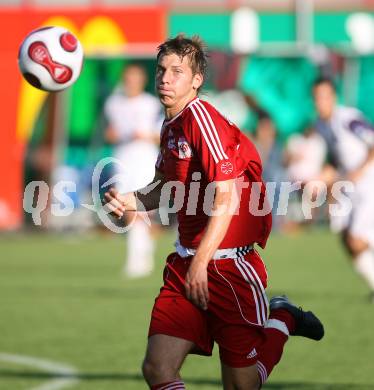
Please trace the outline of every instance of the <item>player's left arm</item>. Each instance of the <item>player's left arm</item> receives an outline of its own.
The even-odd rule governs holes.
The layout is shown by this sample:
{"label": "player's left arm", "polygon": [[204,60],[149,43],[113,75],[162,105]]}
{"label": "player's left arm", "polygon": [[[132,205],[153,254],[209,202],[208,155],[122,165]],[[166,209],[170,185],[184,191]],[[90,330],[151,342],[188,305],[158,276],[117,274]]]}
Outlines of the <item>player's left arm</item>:
{"label": "player's left arm", "polygon": [[222,241],[228,229],[232,216],[232,205],[236,202],[237,195],[235,183],[235,179],[216,182],[216,189],[212,212],[195,255],[192,260],[185,280],[186,295],[192,302],[204,310],[208,307],[209,296],[207,270],[208,264]]}
{"label": "player's left arm", "polygon": [[163,206],[160,200],[162,188],[165,183],[165,178],[163,174],[157,170],[156,171],[153,181],[145,187],[136,191],[123,194],[121,194],[114,188],[110,188],[108,192],[105,193],[103,202],[107,210],[114,216],[115,216],[121,220],[124,216],[125,211],[131,212],[144,211],[144,210],[148,211],[157,209]]}

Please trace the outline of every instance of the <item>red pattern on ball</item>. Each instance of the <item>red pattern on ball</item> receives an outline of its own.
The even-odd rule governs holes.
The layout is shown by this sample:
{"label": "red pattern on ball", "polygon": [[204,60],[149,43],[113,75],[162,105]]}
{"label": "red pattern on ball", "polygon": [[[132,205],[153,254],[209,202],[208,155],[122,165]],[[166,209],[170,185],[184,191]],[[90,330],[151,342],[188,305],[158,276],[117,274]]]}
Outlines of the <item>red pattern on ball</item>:
{"label": "red pattern on ball", "polygon": [[44,67],[49,73],[52,78],[56,83],[63,84],[68,82],[71,78],[73,73],[71,69],[67,66],[59,63],[53,60],[50,53],[48,49],[44,43],[40,41],[37,41],[32,43],[29,47],[28,52],[29,57],[36,63]]}
{"label": "red pattern on ball", "polygon": [[63,49],[69,52],[71,52],[75,51],[78,45],[78,44],[77,40],[74,35],[69,32],[66,32],[60,36],[60,43]]}

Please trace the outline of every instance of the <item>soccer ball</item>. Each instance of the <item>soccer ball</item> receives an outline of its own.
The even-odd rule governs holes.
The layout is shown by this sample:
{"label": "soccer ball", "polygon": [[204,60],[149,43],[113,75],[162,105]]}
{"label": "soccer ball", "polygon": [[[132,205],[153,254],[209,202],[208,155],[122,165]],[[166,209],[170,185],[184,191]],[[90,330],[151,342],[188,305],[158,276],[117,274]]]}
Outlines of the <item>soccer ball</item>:
{"label": "soccer ball", "polygon": [[18,60],[19,67],[24,77],[30,84],[39,89],[47,91],[60,91],[72,85],[77,79],[81,71],[83,60],[83,50],[81,45],[77,38],[70,32],[64,28],[56,26],[51,26],[35,30],[26,36],[19,49]]}

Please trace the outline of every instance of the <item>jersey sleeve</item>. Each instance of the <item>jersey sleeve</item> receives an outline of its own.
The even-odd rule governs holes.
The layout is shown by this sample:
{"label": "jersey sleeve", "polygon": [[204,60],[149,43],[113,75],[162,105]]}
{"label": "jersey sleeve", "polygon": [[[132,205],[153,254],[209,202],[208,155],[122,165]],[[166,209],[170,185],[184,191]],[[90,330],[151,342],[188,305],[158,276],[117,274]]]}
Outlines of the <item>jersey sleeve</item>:
{"label": "jersey sleeve", "polygon": [[359,118],[354,119],[349,122],[349,127],[352,132],[358,137],[370,148],[374,148],[374,127],[369,123],[362,117],[357,117]]}
{"label": "jersey sleeve", "polygon": [[199,158],[204,172],[209,182],[218,181],[224,181],[236,178],[238,174],[235,159],[235,149],[238,145],[235,139],[235,128],[223,117],[216,112],[206,107],[201,101],[195,102],[197,103],[190,106],[191,113],[190,122],[190,136],[193,149]]}

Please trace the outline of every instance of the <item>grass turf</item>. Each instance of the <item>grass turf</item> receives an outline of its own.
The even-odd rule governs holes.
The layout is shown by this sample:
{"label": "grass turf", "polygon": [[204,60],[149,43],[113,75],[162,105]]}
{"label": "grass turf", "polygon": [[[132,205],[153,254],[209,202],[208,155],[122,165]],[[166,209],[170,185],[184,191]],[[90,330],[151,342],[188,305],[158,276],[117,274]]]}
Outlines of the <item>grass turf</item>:
{"label": "grass turf", "polygon": [[[168,233],[158,239],[157,268],[151,277],[140,280],[124,280],[120,274],[124,256],[124,236],[101,234],[82,236],[64,236],[40,234],[0,235],[0,353],[23,355],[64,363],[75,367],[79,372],[80,382],[70,388],[75,390],[96,389],[124,390],[146,389],[139,370],[144,353],[150,310],[161,283],[162,264],[167,253],[171,251],[174,234]],[[318,313],[326,327],[326,338],[319,343],[299,338],[290,338],[281,362],[275,369],[264,389],[374,389],[374,337],[373,333],[374,307],[366,302],[366,288],[352,271],[336,237],[324,230],[310,230],[292,237],[273,235],[266,250],[262,252],[269,271],[269,296],[285,292],[297,303]],[[41,369],[0,360],[0,390],[23,390],[37,387],[52,379],[52,375]],[[188,389],[220,389],[218,357],[216,351],[212,358],[192,356],[188,358],[182,372]]]}

